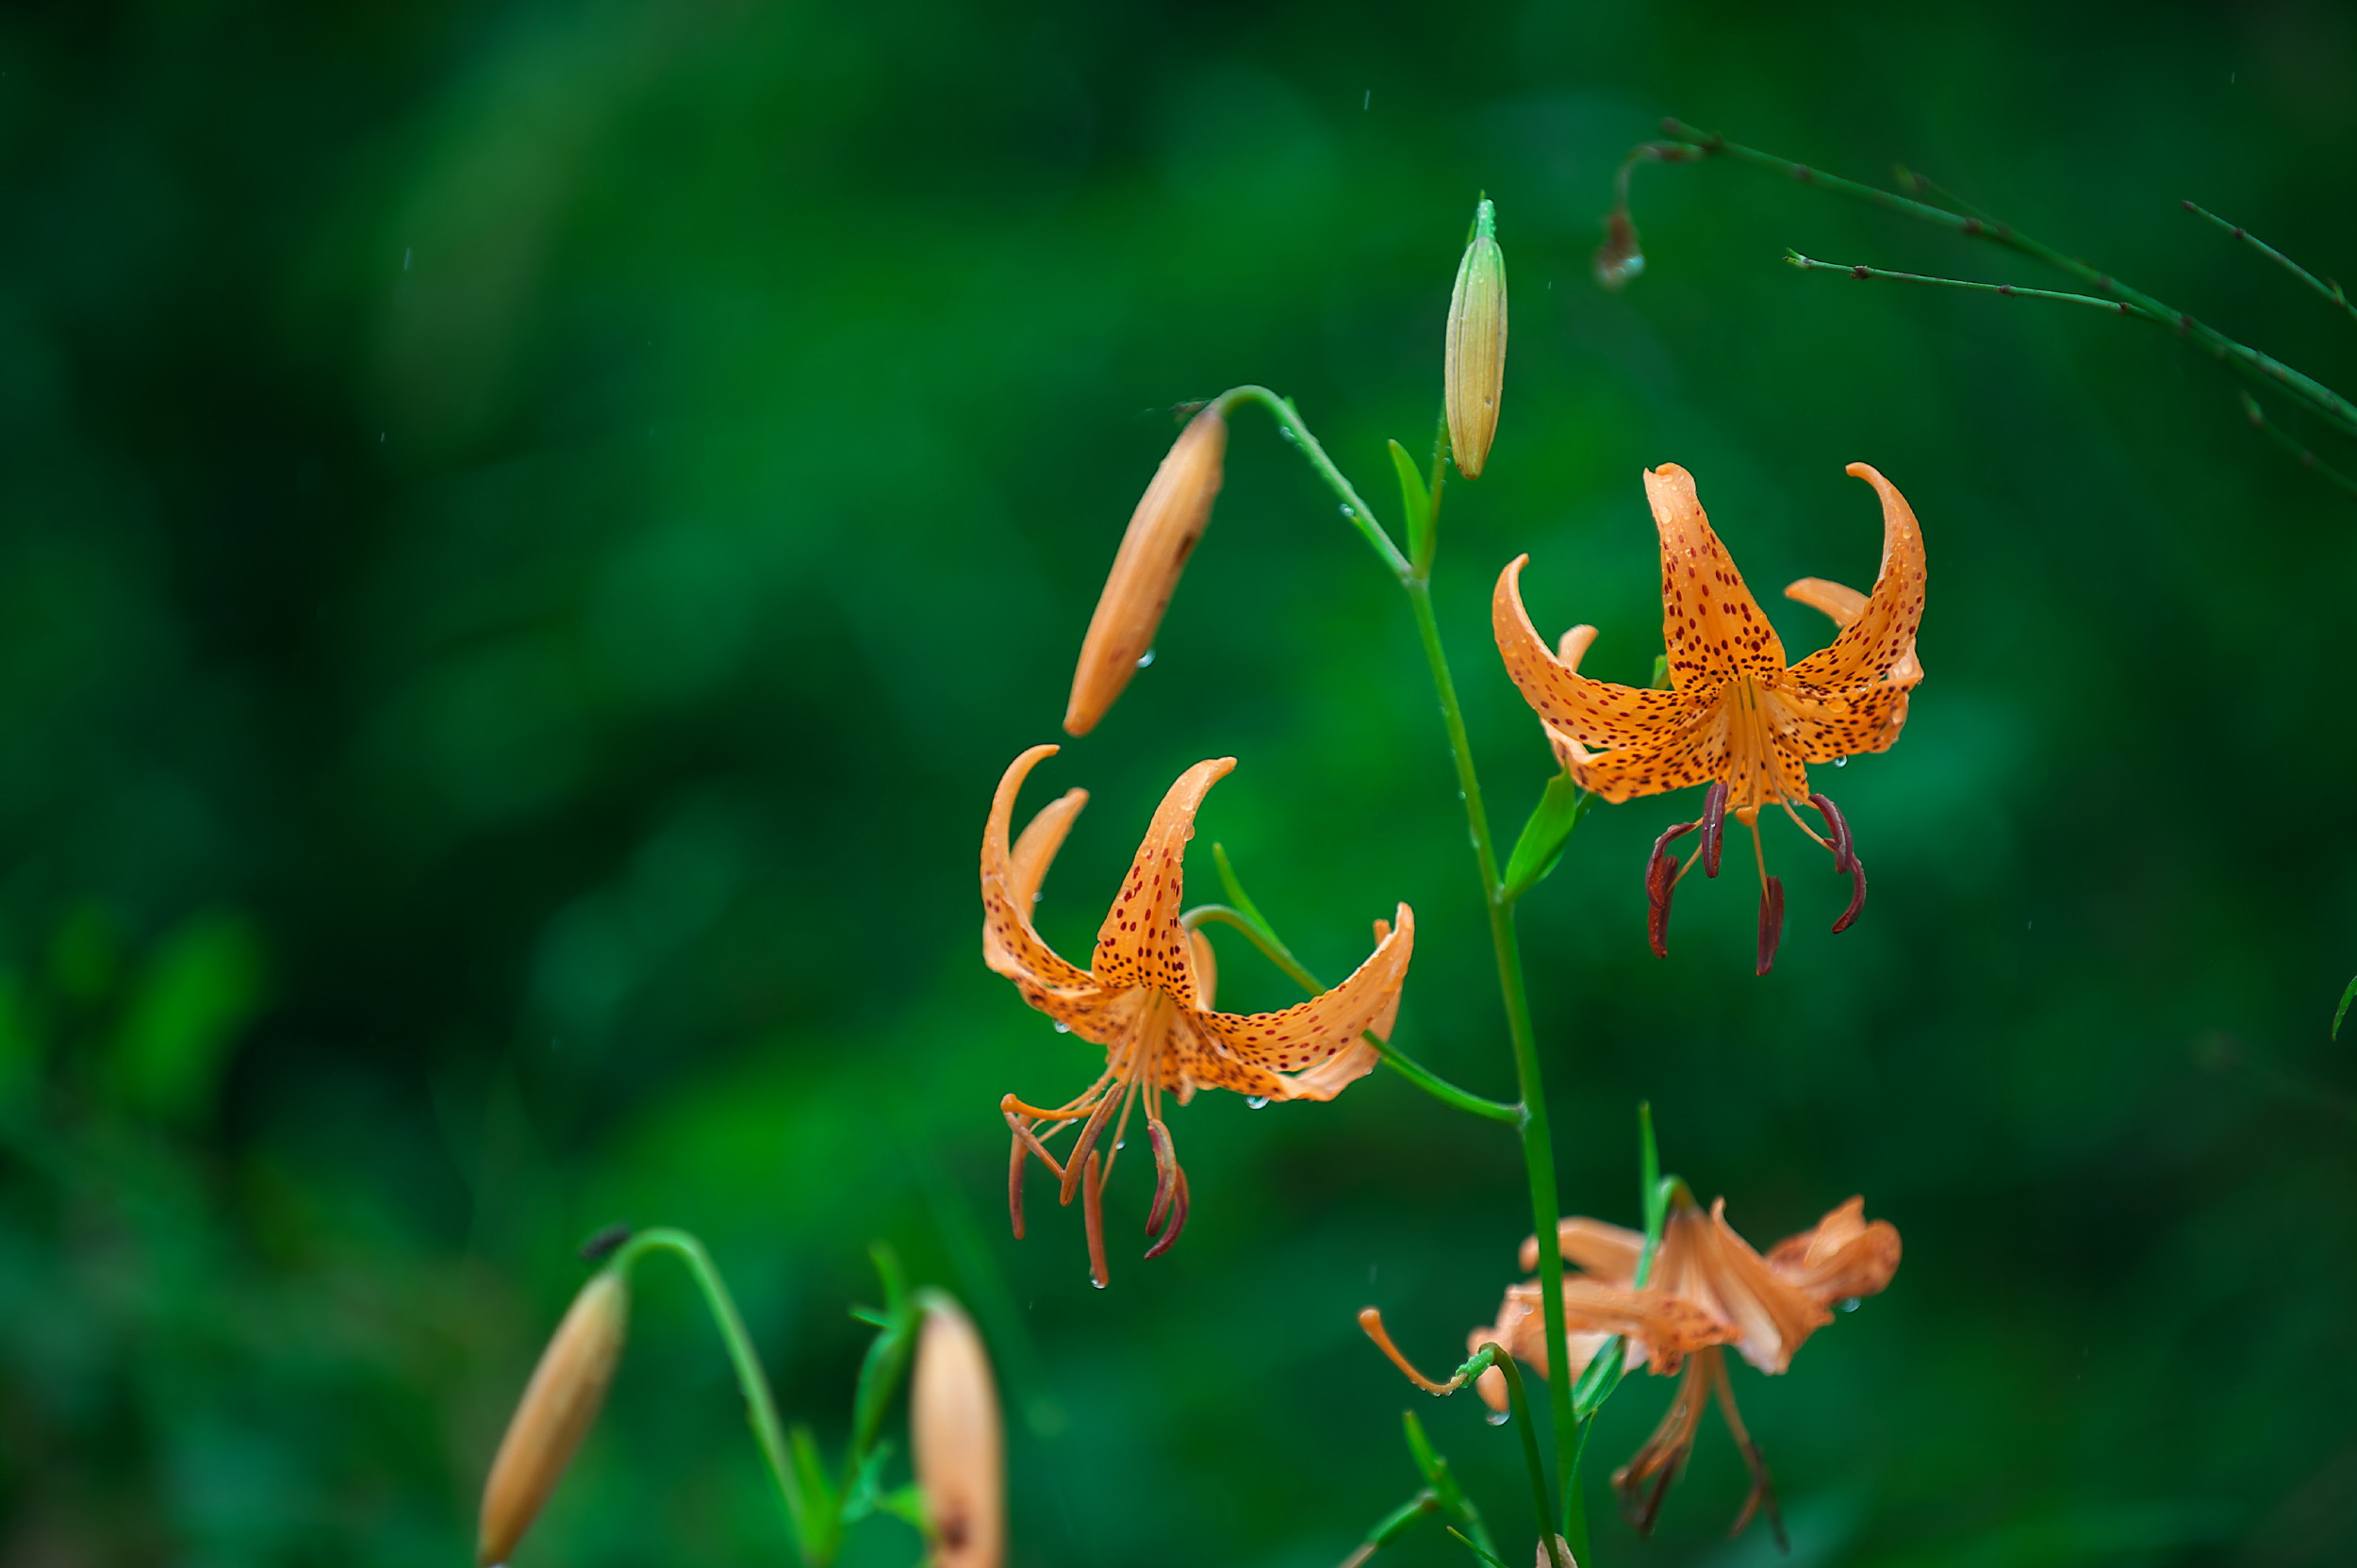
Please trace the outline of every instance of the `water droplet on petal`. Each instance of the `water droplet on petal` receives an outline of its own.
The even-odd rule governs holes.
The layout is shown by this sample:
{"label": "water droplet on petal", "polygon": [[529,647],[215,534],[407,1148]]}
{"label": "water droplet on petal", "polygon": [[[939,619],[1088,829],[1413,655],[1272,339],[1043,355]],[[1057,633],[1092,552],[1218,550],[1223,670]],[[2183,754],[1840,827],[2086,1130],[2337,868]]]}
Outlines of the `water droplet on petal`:
{"label": "water droplet on petal", "polygon": [[1848,756],[1842,756],[1834,759],[1834,766],[1838,768],[1846,767]]}
{"label": "water droplet on petal", "polygon": [[1245,1102],[1248,1108],[1257,1110],[1265,1107],[1269,1102],[1268,1097],[1262,1096],[1251,1096],[1246,1098]]}
{"label": "water droplet on petal", "polygon": [[1136,667],[1142,669],[1151,666],[1155,659],[1155,651],[1150,649],[1138,658]]}
{"label": "water droplet on petal", "polygon": [[1070,1026],[1063,1021],[1056,1020],[1053,1024],[1054,1032],[1061,1033],[1070,1033]]}
{"label": "water droplet on petal", "polygon": [[1493,1411],[1486,1413],[1484,1419],[1492,1426],[1504,1426],[1511,1419],[1510,1411]]}
{"label": "water droplet on petal", "polygon": [[1091,1281],[1095,1288],[1101,1290],[1107,1288],[1108,1280],[1097,1279],[1093,1276]]}
{"label": "water droplet on petal", "polygon": [[1841,1312],[1848,1312],[1856,1311],[1861,1303],[1859,1298],[1854,1296],[1841,1301],[1838,1305]]}

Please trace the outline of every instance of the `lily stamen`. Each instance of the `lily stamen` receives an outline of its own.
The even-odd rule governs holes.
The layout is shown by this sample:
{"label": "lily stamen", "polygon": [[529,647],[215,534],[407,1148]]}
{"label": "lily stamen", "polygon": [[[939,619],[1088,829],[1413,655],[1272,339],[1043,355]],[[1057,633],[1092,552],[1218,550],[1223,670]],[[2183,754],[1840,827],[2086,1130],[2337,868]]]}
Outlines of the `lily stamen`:
{"label": "lily stamen", "polygon": [[1788,1541],[1764,1455],[1748,1432],[1736,1405],[1731,1378],[1716,1348],[1706,1353],[1711,1364],[1709,1375],[1723,1417],[1752,1476],[1752,1487],[1729,1532],[1730,1539],[1742,1533],[1763,1504],[1779,1551],[1789,1552]]}
{"label": "lily stamen", "polygon": [[1158,1258],[1174,1245],[1185,1229],[1190,1207],[1189,1183],[1184,1168],[1177,1165],[1174,1160],[1175,1189],[1171,1203],[1168,1229],[1143,1255],[1147,1260]]}
{"label": "lily stamen", "polygon": [[1156,1190],[1146,1224],[1145,1234],[1149,1238],[1156,1236],[1162,1229],[1177,1193],[1177,1163],[1174,1145],[1165,1124],[1156,1116],[1147,1122],[1148,1138],[1155,1161],[1157,1172]]}
{"label": "lily stamen", "polygon": [[1082,1185],[1085,1232],[1090,1262],[1092,1281],[1099,1289],[1106,1288],[1110,1279],[1103,1231],[1102,1198],[1103,1183],[1097,1153],[1091,1150]]}
{"label": "lily stamen", "polygon": [[1706,793],[1704,814],[1699,824],[1703,833],[1703,841],[1699,852],[1704,856],[1706,876],[1715,880],[1720,867],[1729,789],[1724,781],[1714,782]]}
{"label": "lily stamen", "polygon": [[1432,1379],[1421,1373],[1405,1356],[1389,1335],[1377,1308],[1370,1306],[1361,1310],[1358,1316],[1359,1325],[1376,1346],[1409,1380],[1424,1392],[1438,1396],[1452,1395],[1464,1385],[1461,1374],[1444,1382]]}

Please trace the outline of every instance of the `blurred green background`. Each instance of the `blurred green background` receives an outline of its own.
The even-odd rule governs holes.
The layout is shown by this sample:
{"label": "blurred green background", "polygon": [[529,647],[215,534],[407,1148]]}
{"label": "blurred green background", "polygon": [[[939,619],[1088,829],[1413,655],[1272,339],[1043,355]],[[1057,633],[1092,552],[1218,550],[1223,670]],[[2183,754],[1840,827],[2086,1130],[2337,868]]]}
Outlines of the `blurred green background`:
{"label": "blurred green background", "polygon": [[[572,1246],[611,1220],[698,1230],[735,1285],[790,1412],[841,1441],[874,1237],[978,1305],[1009,1386],[1018,1562],[1331,1564],[1415,1484],[1395,1425],[1414,1399],[1518,1560],[1531,1542],[1513,1437],[1406,1388],[1352,1325],[1369,1300],[1433,1367],[1493,1312],[1528,1220],[1513,1143],[1379,1074],[1326,1107],[1203,1097],[1174,1123],[1195,1187],[1193,1227],[1167,1259],[1136,1261],[1144,1163],[1113,1195],[1113,1287],[1089,1288],[1078,1219],[1034,1190],[1030,1240],[1005,1235],[1000,1095],[1068,1096],[1096,1066],[979,964],[974,857],[991,785],[1020,748],[1052,737],[1096,588],[1181,403],[1249,380],[1285,390],[1387,517],[1385,438],[1429,439],[1449,280],[1476,191],[1499,202],[1515,322],[1503,423],[1484,481],[1451,490],[1438,592],[1502,832],[1536,799],[1549,763],[1487,640],[1489,583],[1521,551],[1540,624],[1602,626],[1591,671],[1641,682],[1659,642],[1644,465],[1685,463],[1753,586],[1873,574],[1878,514],[1844,463],[1871,460],[1914,501],[1931,550],[1925,683],[1899,748],[1832,776],[1875,882],[1861,923],[1828,938],[1843,888],[1795,834],[1768,827],[1793,909],[1778,971],[1755,981],[1744,879],[1684,890],[1667,963],[1643,947],[1645,846],[1691,799],[1598,811],[1524,921],[1571,1209],[1635,1218],[1635,1101],[1656,1105],[1667,1160],[1762,1246],[1857,1191],[1906,1238],[1895,1286],[1739,1393],[1781,1482],[1798,1564],[2312,1563],[2357,1558],[2355,1071],[2325,1029],[2357,956],[2351,616],[2357,507],[2242,424],[2232,380],[2161,333],[2086,311],[1795,273],[1782,253],[2040,284],[2017,259],[1735,166],[1640,171],[1648,274],[1614,298],[1588,272],[1618,158],[1664,114],[1867,179],[1899,161],[2349,390],[2352,323],[2178,206],[2196,197],[2325,272],[2357,272],[2357,19],[2336,6],[1875,8],[623,4],[16,7],[0,27],[0,1564],[468,1561],[479,1477],[534,1355],[583,1273]],[[1041,906],[1047,934],[1081,954],[1162,788],[1198,757],[1240,756],[1201,819],[1313,968],[1339,975],[1397,898],[1420,916],[1400,1043],[1471,1087],[1510,1092],[1502,1022],[1449,766],[1404,606],[1301,462],[1244,412],[1216,519],[1144,673],[1099,731],[1045,766],[1029,800],[1094,791]],[[740,1563],[788,1550],[720,1353],[685,1281],[652,1265],[609,1411],[520,1561]],[[1591,1454],[1599,1563],[1766,1564],[1764,1530],[1726,1544],[1741,1467],[1714,1425],[1650,1543],[1615,1520],[1602,1481],[1649,1430],[1669,1391],[1640,1378],[1608,1409]],[[1228,1005],[1283,1005],[1284,980],[1223,937]],[[847,1560],[904,1566],[915,1539],[880,1521]],[[1403,1565],[1466,1560],[1436,1530],[1397,1549]],[[1770,598],[1797,652],[1822,622]]]}

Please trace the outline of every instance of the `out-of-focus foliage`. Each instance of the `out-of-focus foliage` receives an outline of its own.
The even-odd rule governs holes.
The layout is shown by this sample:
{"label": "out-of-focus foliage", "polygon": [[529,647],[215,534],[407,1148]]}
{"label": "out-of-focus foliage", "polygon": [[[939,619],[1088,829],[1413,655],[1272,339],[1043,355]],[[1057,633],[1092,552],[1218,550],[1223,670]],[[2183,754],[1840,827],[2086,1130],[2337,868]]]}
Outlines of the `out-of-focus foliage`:
{"label": "out-of-focus foliage", "polygon": [[[991,782],[1054,725],[1098,579],[1181,403],[1249,379],[1289,393],[1370,498],[1391,494],[1384,443],[1432,430],[1448,284],[1475,192],[1495,198],[1516,295],[1503,417],[1482,482],[1448,492],[1437,591],[1504,834],[1541,795],[1547,752],[1487,647],[1485,593],[1514,553],[1543,626],[1598,623],[1593,672],[1642,683],[1659,624],[1640,467],[1683,462],[1755,586],[1872,575],[1876,512],[1843,463],[1871,460],[1915,503],[1932,554],[1924,684],[1899,748],[1826,775],[1875,880],[1857,928],[1825,936],[1845,890],[1797,835],[1767,824],[1792,910],[1776,974],[1753,980],[1748,883],[1689,883],[1667,963],[1645,953],[1640,867],[1671,804],[1596,810],[1525,923],[1571,1208],[1635,1218],[1634,1101],[1655,1101],[1667,1162],[1763,1244],[1859,1190],[1907,1243],[1894,1288],[1810,1344],[1788,1378],[1738,1377],[1805,1563],[2318,1562],[2357,1553],[2355,1077],[2326,1028],[2357,946],[2357,857],[2347,835],[2357,511],[2241,423],[2233,383],[2160,334],[2083,311],[1795,273],[1782,253],[2034,283],[2025,264],[1739,168],[1647,169],[1636,190],[1650,268],[1608,297],[1588,268],[1619,156],[1664,113],[1865,178],[1899,160],[2349,390],[2357,334],[2295,284],[2180,210],[2190,195],[2326,273],[2357,274],[2357,24],[2312,0],[2201,15],[2141,8],[1240,7],[614,4],[16,8],[0,35],[0,1562],[460,1561],[484,1466],[592,1230],[617,1218],[695,1229],[729,1273],[794,1417],[843,1441],[870,1237],[976,1304],[1008,1386],[1018,1561],[1331,1563],[1419,1483],[1396,1435],[1409,1392],[1357,1335],[1368,1300],[1435,1366],[1493,1312],[1528,1221],[1512,1140],[1377,1075],[1326,1107],[1204,1098],[1179,1115],[1195,1205],[1180,1246],[1089,1289],[1077,1215],[1034,1197],[1030,1240],[1005,1237],[999,1094],[1077,1091],[1096,1067],[978,963],[974,853]],[[1215,518],[1145,673],[1043,782],[1095,792],[1040,906],[1051,939],[1080,951],[1163,784],[1201,756],[1242,758],[1203,818],[1310,966],[1339,974],[1395,898],[1419,914],[1401,1044],[1479,1090],[1511,1083],[1461,818],[1405,610],[1297,459],[1244,411]],[[554,1563],[775,1561],[784,1541],[720,1354],[684,1282],[649,1272],[613,1400],[523,1557]],[[1591,1453],[1603,1563],[1764,1563],[1762,1535],[1723,1545],[1741,1467],[1712,1432],[1649,1543],[1611,1522],[1604,1481],[1668,1393],[1640,1378],[1608,1409]],[[1529,1541],[1514,1444],[1464,1398],[1421,1412],[1506,1543]],[[1223,933],[1224,1001],[1278,1006],[1287,984]],[[905,1563],[912,1538],[880,1523],[846,1560]],[[1431,1529],[1395,1548],[1402,1563],[1463,1560]],[[1797,652],[1824,629],[1778,610]]]}

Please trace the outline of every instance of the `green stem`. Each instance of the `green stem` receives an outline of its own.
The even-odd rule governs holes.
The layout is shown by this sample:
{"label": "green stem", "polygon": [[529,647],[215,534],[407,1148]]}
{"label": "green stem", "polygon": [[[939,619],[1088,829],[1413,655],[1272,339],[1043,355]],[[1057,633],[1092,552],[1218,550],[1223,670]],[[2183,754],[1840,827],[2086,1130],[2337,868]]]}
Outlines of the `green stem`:
{"label": "green stem", "polygon": [[797,1477],[775,1400],[743,1319],[724,1281],[701,1241],[686,1231],[665,1228],[637,1232],[618,1249],[612,1266],[626,1271],[643,1252],[665,1250],[679,1256],[701,1291],[735,1372],[754,1437],[782,1496],[806,1561],[811,1543],[827,1533],[810,1514],[808,1500]]}
{"label": "green stem", "polygon": [[2092,306],[2113,314],[2130,314],[2128,306],[2123,302],[2088,295],[1894,271],[1855,264],[1843,264],[1816,259],[1788,249],[1787,263],[1800,270],[1839,272],[1855,279],[1905,282],[2003,296],[2051,300]]}
{"label": "green stem", "polygon": [[2352,305],[2338,284],[2321,279],[2277,249],[2187,199],[2183,204],[2186,210],[2196,214],[2233,238],[2240,239],[2277,263],[2345,313],[2357,319],[2357,305]]}
{"label": "green stem", "polygon": [[[1467,817],[1490,924],[1515,1064],[1520,1102],[1511,1120],[1521,1133],[1540,1255],[1542,1319],[1554,1366],[1569,1364],[1561,1289],[1563,1267],[1558,1236],[1559,1204],[1546,1102],[1514,923],[1513,905],[1501,882],[1497,857],[1460,704],[1442,647],[1430,593],[1430,572],[1403,558],[1349,481],[1333,465],[1291,404],[1264,388],[1247,386],[1223,393],[1223,403],[1253,399],[1268,405],[1397,576],[1410,604],[1442,712]],[[1578,1518],[1582,1508],[1574,1473],[1577,1439],[1569,1377],[1549,1378],[1550,1413],[1568,1512]],[[1429,528],[1437,540],[1441,497],[1437,461]],[[1459,1107],[1505,1122],[1493,1101],[1490,1111],[1467,1103]],[[1410,1077],[1429,1090],[1439,1081]]]}
{"label": "green stem", "polygon": [[2240,397],[2246,418],[2252,426],[2292,455],[2300,465],[2320,474],[2346,493],[2357,497],[2357,481],[2326,463],[2281,426],[2268,419],[2257,401],[2245,392]]}
{"label": "green stem", "polygon": [[1997,243],[2048,264],[2125,305],[2127,312],[2178,334],[2260,384],[2275,387],[2296,397],[2346,435],[2357,437],[2357,408],[2325,385],[2069,256],[1996,222],[1958,214],[1740,145],[1674,120],[1666,120],[1663,128],[1705,152],[1778,172],[1786,176],[1968,237]]}
{"label": "green stem", "polygon": [[1242,402],[1259,402],[1269,411],[1280,429],[1341,499],[1343,511],[1393,574],[1406,579],[1412,569],[1409,562],[1378,522],[1376,516],[1329,457],[1301,418],[1296,408],[1288,401],[1262,386],[1247,385],[1228,389],[1215,402],[1223,410]]}
{"label": "green stem", "polygon": [[[1492,1363],[1505,1374],[1514,1424],[1521,1435],[1541,1541],[1551,1561],[1557,1556],[1554,1543],[1559,1533],[1544,1462],[1526,1397],[1521,1368],[1501,1345],[1484,1345],[1483,1351],[1494,1354]],[[1557,1568],[1574,1568],[1572,1563],[1559,1563]],[[1559,1378],[1550,1380],[1558,1387],[1564,1380]]]}
{"label": "green stem", "polygon": [[[1487,1098],[1448,1082],[1384,1039],[1368,1032],[1363,1036],[1385,1064],[1408,1081],[1451,1107],[1493,1121],[1518,1126],[1522,1118],[1522,1107]],[[1256,920],[1247,912],[1214,904],[1195,907],[1180,917],[1189,930],[1212,921],[1240,930],[1259,949],[1312,997],[1327,990],[1296,959],[1262,920]]]}

